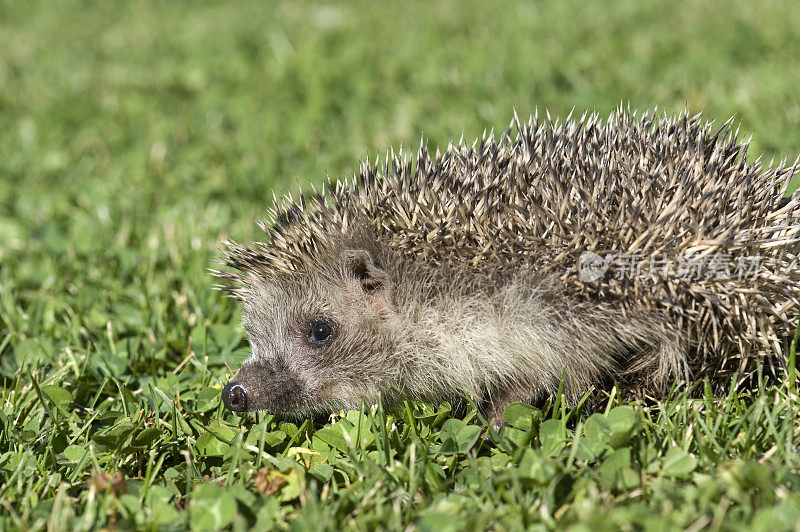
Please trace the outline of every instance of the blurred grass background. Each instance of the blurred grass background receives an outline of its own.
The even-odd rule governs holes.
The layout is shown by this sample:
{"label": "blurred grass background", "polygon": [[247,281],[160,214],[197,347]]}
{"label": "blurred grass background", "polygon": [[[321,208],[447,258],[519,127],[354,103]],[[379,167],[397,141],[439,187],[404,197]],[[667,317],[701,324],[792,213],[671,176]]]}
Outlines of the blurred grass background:
{"label": "blurred grass background", "polygon": [[359,159],[381,153],[389,146],[417,146],[422,133],[433,144],[480,135],[484,128],[506,128],[514,108],[523,117],[538,108],[564,117],[570,110],[608,113],[621,101],[636,109],[705,111],[707,117],[722,120],[735,115],[746,133],[755,133],[754,151],[792,159],[800,150],[800,12],[792,1],[722,3],[694,1],[666,2],[408,2],[378,6],[371,2],[328,4],[266,2],[92,2],[61,0],[54,2],[4,2],[0,12],[0,100],[4,230],[0,242],[5,249],[30,250],[32,234],[60,236],[63,247],[108,249],[108,236],[127,222],[131,238],[170,225],[196,239],[194,247],[181,245],[177,253],[213,248],[220,236],[252,237],[252,220],[269,198],[268,192],[316,177],[351,175]]}
{"label": "blurred grass background", "polygon": [[[15,512],[33,522],[32,511],[51,498],[66,478],[71,495],[84,498],[89,467],[63,457],[68,447],[88,445],[82,412],[54,421],[30,380],[67,390],[72,404],[85,405],[152,385],[190,398],[196,390],[226,382],[225,362],[235,367],[248,350],[237,324],[237,307],[208,288],[212,281],[206,272],[222,239],[257,240],[256,222],[276,192],[324,178],[352,175],[360,159],[384,153],[388,146],[416,148],[422,135],[433,145],[479,136],[485,128],[505,129],[515,109],[522,116],[547,109],[554,115],[592,111],[607,114],[621,102],[635,109],[698,112],[721,122],[735,114],[745,135],[754,134],[752,153],[793,160],[800,151],[800,10],[794,0],[712,2],[692,1],[513,2],[455,1],[384,3],[361,1],[334,3],[238,1],[1,1],[0,6],[0,371],[3,377],[5,434],[0,491]],[[98,466],[135,476],[129,454],[111,452],[113,459]],[[204,356],[190,372],[177,372],[179,363],[202,343]],[[26,462],[45,479],[19,483]],[[173,448],[166,463],[183,460]],[[120,409],[110,403],[97,409]]]}

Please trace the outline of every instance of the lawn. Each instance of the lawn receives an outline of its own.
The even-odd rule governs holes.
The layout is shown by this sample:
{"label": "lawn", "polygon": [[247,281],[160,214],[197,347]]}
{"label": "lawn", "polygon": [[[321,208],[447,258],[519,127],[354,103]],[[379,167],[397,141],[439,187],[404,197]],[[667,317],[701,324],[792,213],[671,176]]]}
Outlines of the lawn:
{"label": "lawn", "polygon": [[433,530],[618,529],[800,530],[800,402],[794,377],[762,382],[758,389],[714,398],[700,381],[693,399],[680,390],[658,403],[623,403],[612,389],[602,410],[591,415],[553,398],[542,410],[513,404],[500,434],[490,434],[478,413],[451,417],[448,405],[405,404],[391,410],[370,406],[321,420],[282,421],[267,413],[239,416],[223,410],[218,393],[249,351],[236,302],[209,288],[222,239],[259,240],[257,224],[276,193],[354,174],[360,159],[419,144],[422,135],[432,147],[508,126],[515,109],[522,116],[547,109],[554,115],[595,111],[606,115],[622,101],[633,109],[699,112],[721,122],[735,114],[744,138],[753,133],[752,154],[794,160],[800,150],[800,13],[794,0],[670,1],[451,2],[343,3],[160,1],[0,0],[0,495],[0,530],[177,529],[407,529]]}

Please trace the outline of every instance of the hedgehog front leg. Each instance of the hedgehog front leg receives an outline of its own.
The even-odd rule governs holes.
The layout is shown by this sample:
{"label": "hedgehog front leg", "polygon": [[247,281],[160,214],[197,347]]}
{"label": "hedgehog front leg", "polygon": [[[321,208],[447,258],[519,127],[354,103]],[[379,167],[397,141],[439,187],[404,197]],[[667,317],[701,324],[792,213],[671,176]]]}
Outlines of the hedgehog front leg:
{"label": "hedgehog front leg", "polygon": [[533,403],[537,398],[538,394],[529,387],[519,385],[515,385],[499,389],[494,391],[491,396],[485,399],[481,408],[482,413],[491,424],[493,430],[497,431],[506,424],[504,417],[505,410],[511,403],[520,402]]}

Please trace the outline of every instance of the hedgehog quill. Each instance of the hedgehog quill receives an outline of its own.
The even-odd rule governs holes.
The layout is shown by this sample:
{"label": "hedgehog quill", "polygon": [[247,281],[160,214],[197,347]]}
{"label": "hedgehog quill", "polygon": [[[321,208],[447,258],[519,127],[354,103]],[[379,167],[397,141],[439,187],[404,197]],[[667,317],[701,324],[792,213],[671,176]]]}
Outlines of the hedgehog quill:
{"label": "hedgehog quill", "polygon": [[360,407],[361,401],[392,403],[404,397],[435,402],[470,397],[496,424],[511,401],[540,401],[561,389],[573,401],[590,390],[617,382],[631,390],[658,395],[677,382],[689,383],[706,375],[721,389],[737,374],[742,380],[760,367],[773,374],[782,369],[798,319],[800,229],[798,196],[783,197],[797,166],[746,161],[747,142],[740,142],[729,121],[718,128],[698,116],[641,114],[620,109],[605,120],[590,114],[577,120],[517,119],[497,141],[491,133],[471,145],[460,142],[430,155],[423,143],[415,157],[391,153],[381,162],[365,162],[352,180],[277,202],[262,226],[266,241],[248,246],[227,242],[222,288],[241,301],[252,354],[223,391],[223,403],[233,411],[265,410],[293,417]]}

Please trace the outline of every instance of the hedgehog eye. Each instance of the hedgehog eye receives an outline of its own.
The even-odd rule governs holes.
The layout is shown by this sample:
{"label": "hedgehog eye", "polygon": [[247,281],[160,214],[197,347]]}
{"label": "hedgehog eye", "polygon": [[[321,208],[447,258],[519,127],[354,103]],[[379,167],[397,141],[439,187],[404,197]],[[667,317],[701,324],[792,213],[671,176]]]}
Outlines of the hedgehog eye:
{"label": "hedgehog eye", "polygon": [[333,332],[333,327],[331,323],[325,320],[314,320],[311,324],[309,332],[309,339],[316,344],[321,344],[329,338]]}

